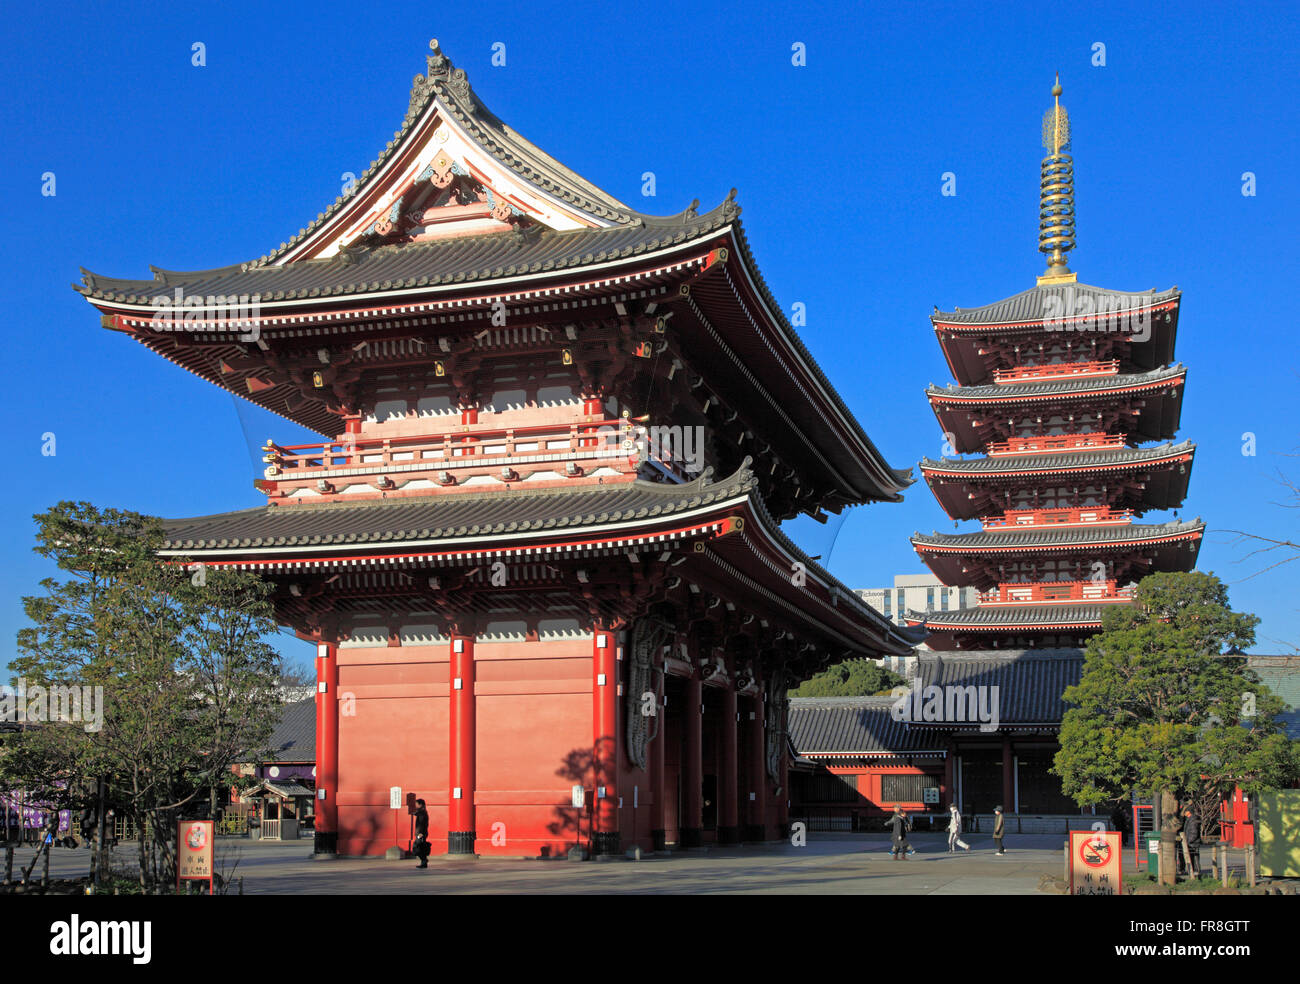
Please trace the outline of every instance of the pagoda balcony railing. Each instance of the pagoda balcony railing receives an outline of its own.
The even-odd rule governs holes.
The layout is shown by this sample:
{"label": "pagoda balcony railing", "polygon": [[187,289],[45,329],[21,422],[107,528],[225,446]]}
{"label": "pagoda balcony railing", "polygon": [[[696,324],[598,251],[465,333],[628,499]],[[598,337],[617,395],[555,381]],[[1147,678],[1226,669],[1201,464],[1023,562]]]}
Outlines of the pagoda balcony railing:
{"label": "pagoda balcony railing", "polygon": [[1069,526],[1096,525],[1126,525],[1132,522],[1134,511],[1126,509],[1115,509],[1108,506],[1009,510],[1001,516],[983,520],[983,530],[988,531],[1001,531]]}
{"label": "pagoda balcony railing", "polygon": [[980,605],[985,606],[1062,603],[1069,602],[1120,603],[1132,599],[1133,587],[1118,588],[1116,580],[1103,581],[1007,582],[999,584],[997,588],[978,594]]}
{"label": "pagoda balcony railing", "polygon": [[607,463],[621,470],[629,469],[638,452],[628,441],[627,422],[617,419],[596,419],[497,428],[463,424],[442,433],[386,437],[366,437],[313,444],[280,446],[270,441],[262,448],[266,479],[282,489],[345,475],[496,469],[514,472],[517,465],[525,467],[549,462]]}
{"label": "pagoda balcony railing", "polygon": [[1040,436],[1013,437],[1003,441],[991,442],[986,446],[986,452],[991,456],[1012,456],[1042,453],[1051,453],[1125,447],[1125,434],[1092,433],[1064,434]]}
{"label": "pagoda balcony railing", "polygon": [[1119,359],[1112,360],[1048,364],[995,369],[992,374],[996,384],[1008,384],[1029,381],[1039,381],[1055,379],[1105,376],[1119,374]]}

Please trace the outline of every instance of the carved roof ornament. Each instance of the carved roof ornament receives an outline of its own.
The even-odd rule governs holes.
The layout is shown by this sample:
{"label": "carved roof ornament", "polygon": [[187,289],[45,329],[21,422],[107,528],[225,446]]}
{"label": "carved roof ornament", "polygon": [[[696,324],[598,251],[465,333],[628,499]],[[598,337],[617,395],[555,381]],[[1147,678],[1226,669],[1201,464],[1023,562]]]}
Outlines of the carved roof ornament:
{"label": "carved roof ornament", "polygon": [[468,107],[470,90],[466,74],[463,69],[455,69],[452,62],[441,50],[437,38],[428,42],[432,53],[426,57],[427,74],[414,76],[406,121],[411,122],[422,111],[439,84],[445,85],[458,100]]}

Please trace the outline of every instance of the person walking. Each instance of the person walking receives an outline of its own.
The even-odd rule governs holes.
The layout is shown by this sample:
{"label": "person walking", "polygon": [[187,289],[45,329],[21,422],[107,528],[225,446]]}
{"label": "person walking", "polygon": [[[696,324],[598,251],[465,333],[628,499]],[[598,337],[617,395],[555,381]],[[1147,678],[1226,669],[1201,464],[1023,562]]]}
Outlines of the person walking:
{"label": "person walking", "polygon": [[947,829],[948,835],[948,853],[955,853],[958,846],[965,850],[969,851],[971,847],[960,838],[961,826],[961,816],[955,803],[950,805],[950,815]]}
{"label": "person walking", "polygon": [[1005,820],[1002,806],[998,805],[995,809],[995,821],[993,833],[993,839],[997,848],[996,856],[1004,856],[1006,853],[1003,842],[1005,830]]}
{"label": "person walking", "polygon": [[428,868],[427,862],[430,852],[428,837],[429,819],[424,799],[416,799],[415,822],[415,835],[414,852],[420,861],[416,868]]}
{"label": "person walking", "polygon": [[912,824],[910,819],[905,813],[900,805],[896,805],[892,816],[885,824],[891,828],[891,854],[894,860],[903,859],[915,853],[907,839],[907,835],[911,830]]}

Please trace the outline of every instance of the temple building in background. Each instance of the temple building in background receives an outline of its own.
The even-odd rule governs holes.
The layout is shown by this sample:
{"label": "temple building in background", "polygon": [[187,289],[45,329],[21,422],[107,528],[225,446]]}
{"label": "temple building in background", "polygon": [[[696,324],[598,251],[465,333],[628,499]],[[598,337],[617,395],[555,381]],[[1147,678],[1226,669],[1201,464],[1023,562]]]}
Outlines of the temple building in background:
{"label": "temple building in background", "polygon": [[427,800],[434,852],[551,857],[579,844],[599,853],[782,837],[789,815],[787,688],[834,661],[907,655],[907,636],[804,554],[779,529],[781,520],[899,499],[912,478],[884,460],[787,321],[752,258],[733,193],[711,210],[656,217],[633,210],[559,163],[495,117],[435,42],[399,130],[356,185],[270,254],[230,267],[132,281],[86,274],[80,289],[104,323],[194,374],[322,435],[310,445],[265,444],[262,506],[223,514],[165,521],[167,561],[253,570],[273,585],[277,617],[316,647],[315,850],[367,856],[409,846],[408,797]]}
{"label": "temple building in background", "polygon": [[911,540],[918,554],[945,585],[978,589],[980,604],[975,608],[909,613],[906,622],[929,630],[927,645],[936,651],[1078,646],[1099,629],[1106,606],[1128,603],[1133,585],[1148,573],[1192,570],[1205,528],[1201,520],[1136,523],[1147,512],[1179,508],[1186,496],[1195,447],[1190,441],[1174,443],[1188,371],[1173,358],[1181,296],[1177,288],[1125,294],[1079,283],[1065,256],[1075,245],[1073,174],[1069,124],[1058,81],[1052,90],[1056,103],[1044,116],[1039,249],[1048,256],[1048,267],[1032,289],[984,307],[933,313],[931,323],[957,384],[928,387],[927,396],[939,422],[950,456],[920,461],[920,471],[945,512],[953,521],[979,520],[980,531],[916,535]]}

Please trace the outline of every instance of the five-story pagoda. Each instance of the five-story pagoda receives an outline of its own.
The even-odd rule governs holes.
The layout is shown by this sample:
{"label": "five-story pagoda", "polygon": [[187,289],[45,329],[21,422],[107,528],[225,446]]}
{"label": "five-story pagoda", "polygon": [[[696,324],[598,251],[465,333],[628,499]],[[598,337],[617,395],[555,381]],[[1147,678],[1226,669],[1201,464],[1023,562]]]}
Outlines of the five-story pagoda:
{"label": "five-story pagoda", "polygon": [[1069,119],[1060,102],[1059,78],[1052,91],[1056,103],[1043,117],[1039,250],[1048,255],[1048,267],[1031,290],[980,308],[933,313],[931,321],[957,385],[928,387],[927,395],[954,456],[983,452],[983,457],[924,459],[920,470],[945,512],[955,521],[980,519],[982,531],[912,537],[920,557],[945,584],[980,589],[980,606],[959,611],[908,615],[908,624],[928,627],[928,645],[939,650],[1075,646],[1099,628],[1105,606],[1128,602],[1133,584],[1148,572],[1192,569],[1205,527],[1200,520],[1146,525],[1133,522],[1148,511],[1178,508],[1186,495],[1195,445],[1175,442],[1187,370],[1173,361],[1180,291],[1121,293],[1079,283],[1065,256],[1075,245],[1074,191]]}

